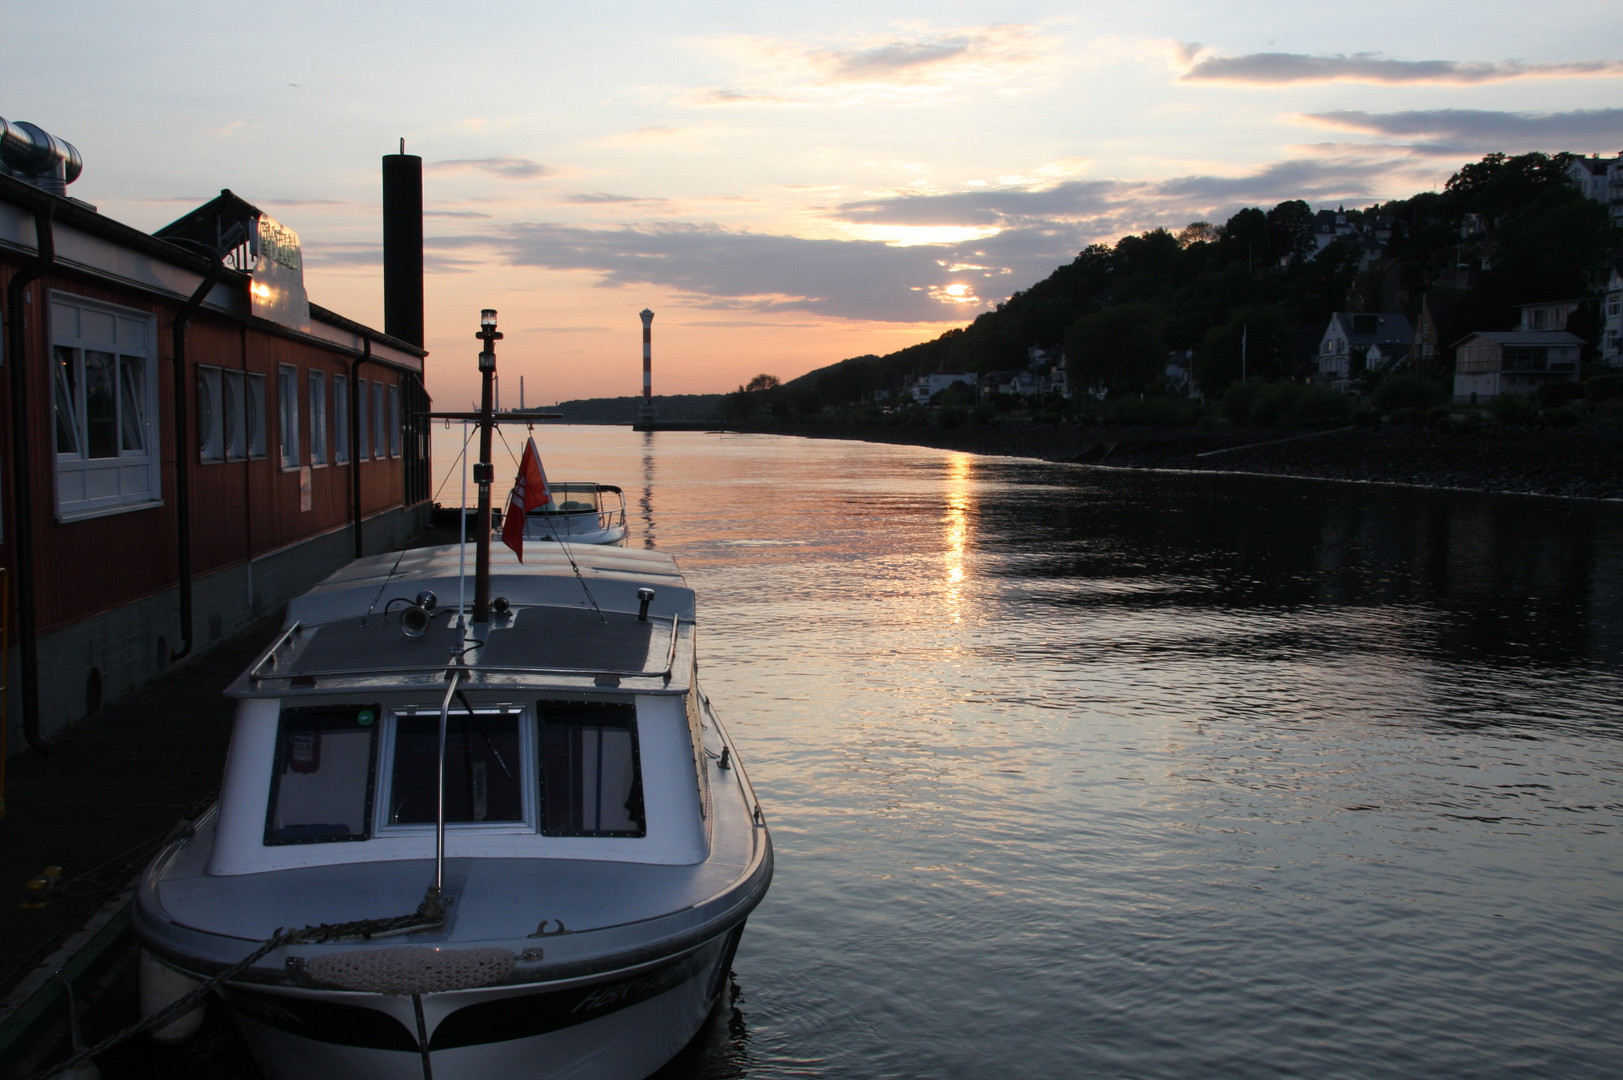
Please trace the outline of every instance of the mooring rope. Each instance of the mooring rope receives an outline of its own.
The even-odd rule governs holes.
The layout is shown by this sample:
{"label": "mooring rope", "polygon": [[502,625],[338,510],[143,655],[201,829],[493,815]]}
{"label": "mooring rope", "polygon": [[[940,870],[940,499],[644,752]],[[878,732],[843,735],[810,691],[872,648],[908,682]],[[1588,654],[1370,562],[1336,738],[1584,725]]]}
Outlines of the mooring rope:
{"label": "mooring rope", "polygon": [[384,938],[443,927],[446,915],[443,902],[431,896],[413,914],[303,927],[296,930],[280,930],[239,961],[206,980],[191,992],[92,1046],[78,1050],[65,1060],[45,1071],[33,1074],[28,1080],[48,1080],[146,1031],[161,1027],[191,1011],[208,994],[276,950],[291,944],[319,944]]}

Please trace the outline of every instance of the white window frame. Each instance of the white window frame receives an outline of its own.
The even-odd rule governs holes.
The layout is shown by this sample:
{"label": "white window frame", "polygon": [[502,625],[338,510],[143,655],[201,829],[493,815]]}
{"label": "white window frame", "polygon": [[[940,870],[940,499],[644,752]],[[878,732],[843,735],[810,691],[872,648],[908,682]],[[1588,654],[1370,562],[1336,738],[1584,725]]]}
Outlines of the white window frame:
{"label": "white window frame", "polygon": [[347,464],[350,458],[349,443],[349,397],[348,376],[336,373],[333,377],[333,430],[334,434],[333,447],[333,459],[336,464]]}
{"label": "white window frame", "polygon": [[[162,506],[156,319],[152,314],[53,291],[50,295],[52,408],[51,445],[57,448],[58,430],[64,424],[74,432],[73,445],[55,452],[55,509],[57,521],[67,522]],[[85,359],[87,353],[113,357],[114,437],[119,447],[114,454],[91,458],[88,452]],[[125,445],[133,436],[140,446]],[[65,402],[69,415],[61,414]]]}
{"label": "white window frame", "polygon": [[301,466],[299,438],[298,391],[299,386],[298,369],[290,365],[278,365],[278,394],[280,462],[282,470],[296,470]]}
{"label": "white window frame", "polygon": [[326,405],[327,373],[313,370],[308,373],[310,444],[309,463],[313,466],[324,466],[329,463],[328,432]]}

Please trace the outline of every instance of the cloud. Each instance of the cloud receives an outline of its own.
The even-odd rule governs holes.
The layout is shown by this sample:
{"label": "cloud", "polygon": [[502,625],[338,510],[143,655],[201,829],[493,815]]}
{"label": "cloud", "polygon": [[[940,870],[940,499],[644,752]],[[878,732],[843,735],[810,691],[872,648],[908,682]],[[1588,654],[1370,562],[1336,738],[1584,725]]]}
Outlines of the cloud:
{"label": "cloud", "polygon": [[1560,63],[1527,63],[1513,59],[1495,63],[1436,60],[1410,61],[1390,59],[1379,53],[1364,53],[1317,56],[1288,53],[1259,53],[1235,56],[1212,56],[1197,62],[1181,76],[1181,81],[1215,81],[1265,85],[1306,82],[1354,81],[1390,84],[1420,83],[1443,84],[1474,84],[1530,78],[1567,78],[1623,75],[1623,61],[1601,60]]}
{"label": "cloud", "polygon": [[644,197],[598,192],[600,193],[578,193],[567,195],[564,201],[580,204],[618,204],[623,203],[646,204],[654,204],[663,203],[668,200],[655,197]]}
{"label": "cloud", "polygon": [[1372,198],[1389,179],[1398,155],[1343,154],[1338,157],[1291,159],[1238,176],[1198,174],[1157,181],[1069,181],[1050,186],[985,188],[941,194],[902,194],[839,204],[827,216],[855,224],[917,227],[991,227],[1047,233],[1074,231],[1076,226],[1132,220],[1184,221],[1187,215],[1207,216],[1249,205],[1269,205],[1295,198],[1328,202]]}
{"label": "cloud", "polygon": [[527,180],[555,174],[556,170],[530,159],[514,157],[495,157],[479,159],[456,159],[427,163],[426,170],[433,172],[458,172],[473,171],[486,172],[504,180]]}
{"label": "cloud", "polygon": [[923,295],[909,291],[908,285],[937,285],[942,276],[932,249],[895,247],[878,242],[811,239],[733,230],[714,225],[654,224],[618,229],[587,228],[550,222],[509,225],[493,242],[510,262],[521,265],[598,273],[607,287],[650,283],[687,293],[694,303],[714,309],[762,312],[799,311],[833,317],[887,321],[938,321],[957,316]]}
{"label": "cloud", "polygon": [[1421,144],[1423,149],[1438,151],[1449,148],[1468,153],[1476,149],[1505,149],[1510,147],[1603,149],[1613,150],[1623,146],[1623,107],[1553,113],[1524,113],[1478,110],[1421,110],[1381,113],[1345,110],[1305,115],[1305,120],[1331,127],[1391,138],[1427,138],[1444,141],[1440,146]]}
{"label": "cloud", "polygon": [[1031,27],[1011,23],[946,29],[906,27],[885,34],[809,46],[800,41],[737,35],[703,43],[741,68],[739,79],[729,85],[694,89],[681,102],[693,107],[843,105],[879,101],[907,102],[958,92],[967,85],[1029,80],[1055,49]]}

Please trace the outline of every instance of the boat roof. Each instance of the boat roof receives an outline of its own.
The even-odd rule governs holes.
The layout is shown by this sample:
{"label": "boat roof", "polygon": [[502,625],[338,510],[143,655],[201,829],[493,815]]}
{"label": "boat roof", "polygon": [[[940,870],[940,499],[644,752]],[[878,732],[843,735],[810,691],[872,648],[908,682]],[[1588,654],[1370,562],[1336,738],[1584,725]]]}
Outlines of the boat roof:
{"label": "boat roof", "polygon": [[[465,689],[617,690],[644,693],[681,693],[688,689],[695,601],[672,557],[662,553],[608,547],[527,546],[523,563],[506,547],[492,547],[490,585],[493,611],[488,624],[464,625],[459,615],[461,549],[457,546],[415,549],[357,560],[290,603],[283,633],[226,692],[235,697],[290,697],[341,692],[435,691],[442,695],[451,671],[460,671]],[[402,617],[423,590],[437,595],[426,627],[408,634]],[[655,593],[643,618],[639,588]]]}

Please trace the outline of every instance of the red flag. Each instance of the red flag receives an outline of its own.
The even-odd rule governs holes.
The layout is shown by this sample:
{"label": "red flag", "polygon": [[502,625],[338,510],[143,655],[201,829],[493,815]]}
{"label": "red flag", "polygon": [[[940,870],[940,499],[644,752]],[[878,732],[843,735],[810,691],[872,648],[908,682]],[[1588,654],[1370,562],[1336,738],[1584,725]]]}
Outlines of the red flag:
{"label": "red flag", "polygon": [[520,470],[509,498],[502,525],[502,541],[514,551],[522,563],[524,524],[527,513],[547,503],[551,499],[546,479],[532,436],[527,442],[520,464]]}

